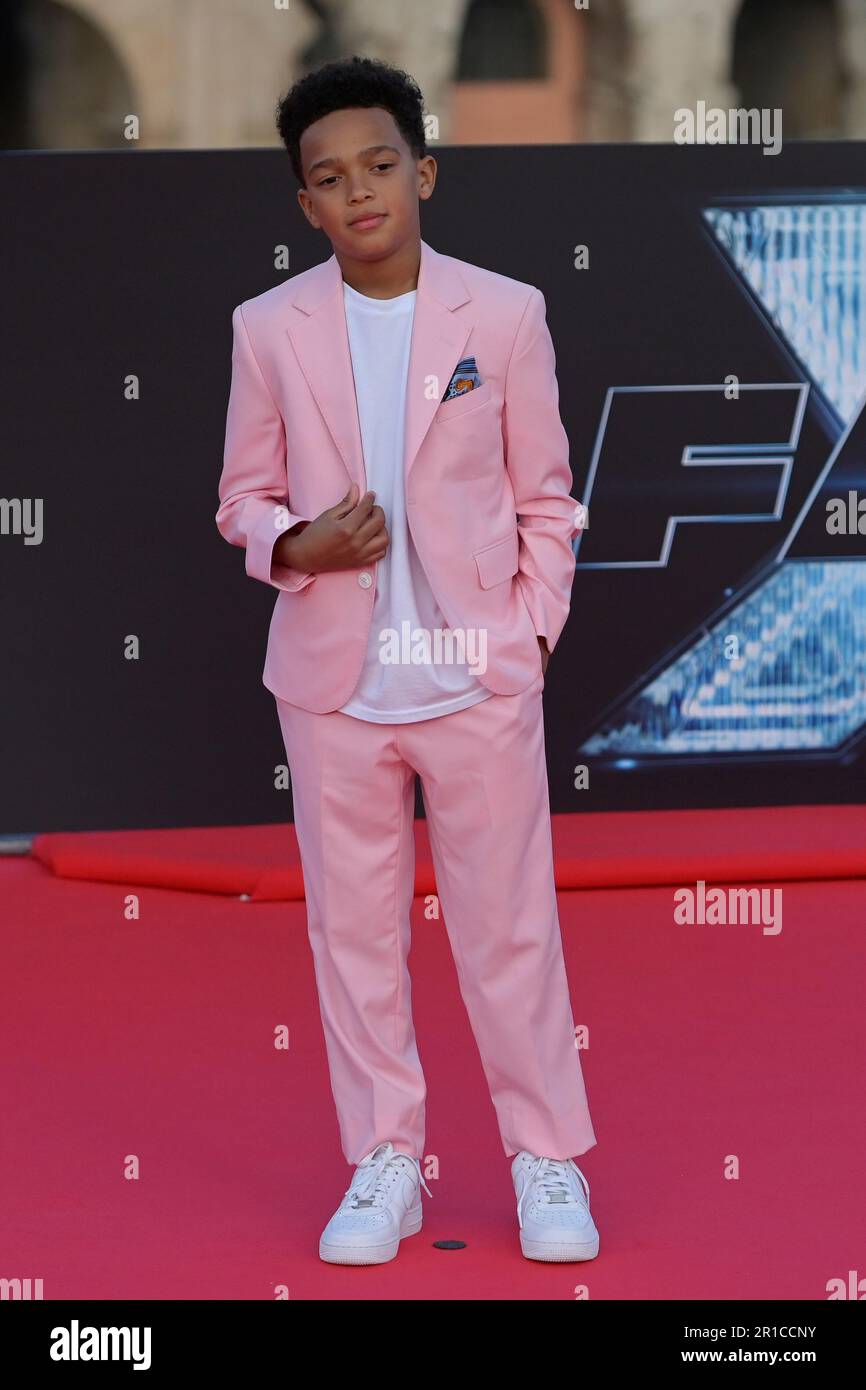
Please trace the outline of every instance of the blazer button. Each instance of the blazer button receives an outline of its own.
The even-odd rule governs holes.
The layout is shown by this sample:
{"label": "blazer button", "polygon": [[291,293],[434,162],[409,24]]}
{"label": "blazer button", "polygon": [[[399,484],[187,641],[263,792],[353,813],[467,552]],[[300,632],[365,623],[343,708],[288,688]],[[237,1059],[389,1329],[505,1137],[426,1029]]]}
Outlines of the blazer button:
{"label": "blazer button", "polygon": [[357,581],[362,588],[369,588],[373,582],[371,574],[365,571],[358,574]]}

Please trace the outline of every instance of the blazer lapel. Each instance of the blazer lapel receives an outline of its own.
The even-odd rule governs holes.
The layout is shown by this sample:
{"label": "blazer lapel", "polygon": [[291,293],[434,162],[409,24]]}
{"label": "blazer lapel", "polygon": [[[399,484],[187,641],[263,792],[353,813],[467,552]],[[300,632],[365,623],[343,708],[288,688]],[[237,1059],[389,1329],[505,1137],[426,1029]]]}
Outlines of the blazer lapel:
{"label": "blazer lapel", "polygon": [[361,496],[366,490],[366,477],[342,290],[342,274],[335,254],[315,267],[299,284],[292,302],[305,313],[303,319],[295,315],[287,331],[303,372],[349,475],[350,480],[358,483]]}
{"label": "blazer lapel", "polygon": [[[367,485],[344,302],[342,273],[335,254],[302,279],[292,302],[304,313],[286,328],[302,369],[352,481],[357,482],[362,495]],[[403,465],[408,487],[408,475],[459,360],[463,355],[473,324],[466,316],[458,317],[452,311],[472,298],[456,265],[422,240],[407,382]]]}
{"label": "blazer lapel", "polygon": [[473,324],[469,315],[457,315],[452,311],[470,300],[471,296],[456,265],[421,240],[421,256],[406,391],[406,410],[404,444],[404,473],[408,498],[410,471],[467,343]]}

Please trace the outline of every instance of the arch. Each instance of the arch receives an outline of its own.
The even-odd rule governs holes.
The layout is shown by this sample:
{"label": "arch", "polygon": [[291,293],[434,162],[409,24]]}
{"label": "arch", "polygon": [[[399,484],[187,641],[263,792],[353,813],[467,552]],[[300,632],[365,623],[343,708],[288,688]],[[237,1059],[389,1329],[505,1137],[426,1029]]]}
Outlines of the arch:
{"label": "arch", "polygon": [[[451,132],[454,143],[490,144],[505,143],[571,143],[581,138],[580,86],[583,72],[584,15],[576,13],[572,0],[533,0],[532,5],[516,4],[499,5],[499,0],[473,0],[466,9],[457,51],[453,89]],[[509,12],[513,22],[503,43],[503,22]]]}
{"label": "arch", "polygon": [[87,5],[72,5],[53,0],[32,0],[20,17],[25,62],[27,147],[37,149],[75,149],[125,147],[123,119],[133,108],[134,95],[127,68],[104,26],[86,13]]}
{"label": "arch", "polygon": [[470,0],[465,14],[459,42],[455,80],[460,81],[519,81],[548,78],[546,21],[534,0]]}
{"label": "arch", "polygon": [[733,29],[731,75],[743,108],[781,108],[783,136],[789,138],[831,138],[844,132],[845,75],[842,39],[842,24],[836,0],[742,0]]}

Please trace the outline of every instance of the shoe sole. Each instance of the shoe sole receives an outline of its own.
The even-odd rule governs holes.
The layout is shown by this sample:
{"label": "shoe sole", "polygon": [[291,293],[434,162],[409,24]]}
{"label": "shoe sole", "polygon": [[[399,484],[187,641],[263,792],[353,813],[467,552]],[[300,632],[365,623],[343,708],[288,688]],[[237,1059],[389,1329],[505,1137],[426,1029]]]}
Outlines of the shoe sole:
{"label": "shoe sole", "polygon": [[415,1210],[406,1214],[401,1223],[400,1235],[396,1239],[378,1245],[358,1246],[342,1245],[320,1241],[319,1250],[320,1259],[328,1263],[350,1265],[370,1265],[388,1262],[396,1257],[401,1240],[421,1231],[423,1218],[421,1206]]}
{"label": "shoe sole", "polygon": [[521,1232],[520,1240],[522,1252],[526,1258],[545,1262],[578,1262],[594,1259],[598,1254],[600,1241],[598,1236],[592,1242],[580,1244],[555,1244],[529,1240]]}

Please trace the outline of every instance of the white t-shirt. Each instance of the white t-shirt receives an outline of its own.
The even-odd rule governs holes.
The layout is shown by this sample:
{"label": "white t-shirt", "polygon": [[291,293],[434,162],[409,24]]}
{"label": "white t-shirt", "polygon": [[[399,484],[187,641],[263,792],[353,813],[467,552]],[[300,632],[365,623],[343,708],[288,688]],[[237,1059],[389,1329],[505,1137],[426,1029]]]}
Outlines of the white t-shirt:
{"label": "white t-shirt", "polygon": [[[376,565],[377,584],[367,651],[358,685],[341,711],[364,720],[383,723],[414,722],[449,713],[488,698],[492,693],[472,673],[485,649],[466,634],[467,646],[461,650],[442,639],[448,624],[436,602],[414,545],[406,518],[403,461],[406,389],[416,290],[386,300],[364,296],[344,281],[344,301],[368,490],[376,494],[374,502],[383,508],[390,540],[386,554]],[[411,662],[412,652],[427,659]],[[444,641],[438,655],[433,643]]]}

